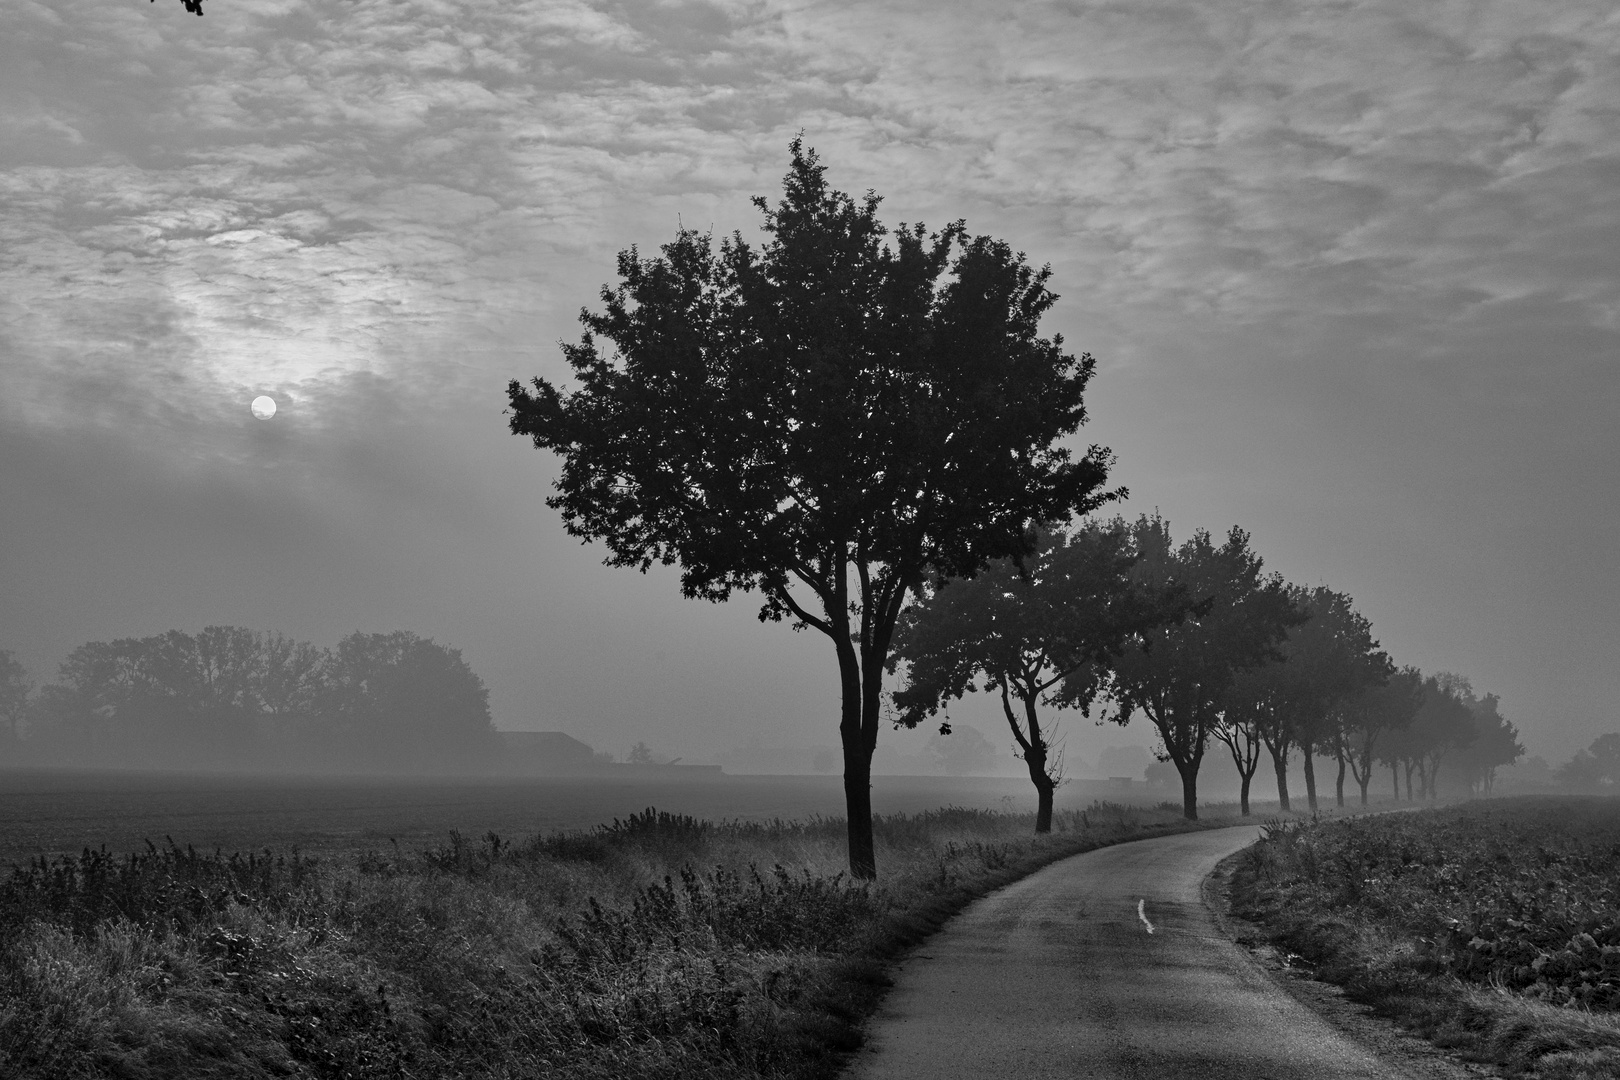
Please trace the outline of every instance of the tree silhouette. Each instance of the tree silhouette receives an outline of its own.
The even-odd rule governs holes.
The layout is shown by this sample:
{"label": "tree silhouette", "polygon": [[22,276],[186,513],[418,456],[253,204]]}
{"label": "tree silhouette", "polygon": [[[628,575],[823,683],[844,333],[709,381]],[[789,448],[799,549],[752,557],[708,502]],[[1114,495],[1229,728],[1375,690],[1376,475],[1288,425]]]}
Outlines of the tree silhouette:
{"label": "tree silhouette", "polygon": [[1443,672],[1424,678],[1421,688],[1419,704],[1411,724],[1391,732],[1379,759],[1396,770],[1396,786],[1398,798],[1400,771],[1404,768],[1408,801],[1413,798],[1412,777],[1415,771],[1419,780],[1418,798],[1437,798],[1437,780],[1440,767],[1451,752],[1470,746],[1478,738],[1473,714],[1469,707],[1472,692],[1467,680],[1457,675]]}
{"label": "tree silhouette", "polygon": [[1460,749],[1456,761],[1468,782],[1471,793],[1488,796],[1493,793],[1497,768],[1515,763],[1524,753],[1517,727],[1500,714],[1500,698],[1492,693],[1476,698],[1471,692],[1465,701],[1473,717],[1474,739],[1470,744]]}
{"label": "tree silhouette", "polygon": [[488,763],[496,749],[486,687],[457,650],[404,631],[387,634],[353,633],[338,643],[330,667],[327,698],[346,745],[357,763],[416,771],[470,768]]}
{"label": "tree silhouette", "polygon": [[579,387],[566,395],[543,379],[509,385],[512,431],[563,457],[556,494],[547,499],[573,535],[605,541],[610,566],[680,565],[683,594],[718,602],[738,589],[763,592],[762,618],[812,627],[829,638],[838,661],[850,869],[857,878],[875,877],[869,771],[879,729],[883,675],[899,614],[910,593],[930,578],[972,575],[993,559],[1028,554],[1035,523],[1062,521],[1101,505],[1110,455],[1095,446],[1078,460],[1054,443],[1079,429],[1094,360],[1064,353],[1060,337],[1041,338],[1038,323],[1054,302],[1046,268],[1034,269],[1002,241],[968,235],[959,221],[932,235],[920,224],[888,233],[877,219],[875,193],[858,202],[829,187],[817,155],[795,139],[783,198],[774,209],[757,197],[767,241],[757,248],[737,234],[720,242],[684,229],[653,258],[621,252],[618,287],[602,289],[603,312],[582,312],[585,335],[564,351]]}
{"label": "tree silhouette", "polygon": [[1612,792],[1620,787],[1620,733],[1608,733],[1598,737],[1588,748],[1577,752],[1571,760],[1560,767],[1557,773],[1560,781],[1579,790]]}
{"label": "tree silhouette", "polygon": [[[1319,585],[1303,594],[1303,607],[1309,620],[1291,629],[1282,648],[1292,689],[1286,720],[1292,730],[1294,743],[1302,750],[1308,805],[1313,812],[1319,807],[1313,757],[1320,751],[1335,749],[1340,743],[1339,732],[1346,720],[1342,705],[1364,690],[1381,684],[1395,669],[1372,636],[1370,622],[1354,609],[1350,596]],[[1337,800],[1343,806],[1343,782],[1348,759],[1338,754]]]}
{"label": "tree silhouette", "polygon": [[1132,527],[1140,561],[1131,569],[1134,580],[1148,588],[1186,587],[1188,597],[1205,605],[1181,623],[1148,631],[1139,643],[1128,646],[1114,662],[1109,691],[1120,706],[1117,722],[1126,724],[1135,711],[1143,712],[1159,733],[1165,758],[1173,763],[1181,779],[1185,817],[1196,820],[1197,777],[1208,741],[1220,722],[1225,698],[1238,672],[1277,657],[1277,648],[1291,627],[1303,619],[1280,576],[1262,574],[1262,561],[1249,547],[1249,535],[1234,526],[1224,543],[1217,547],[1202,529],[1178,547],[1172,543],[1168,523],[1159,517],[1142,516]]}
{"label": "tree silhouette", "polygon": [[1387,742],[1409,728],[1422,702],[1422,674],[1417,668],[1408,666],[1392,674],[1381,684],[1367,687],[1346,701],[1342,714],[1344,721],[1335,733],[1340,762],[1346,762],[1359,789],[1361,806],[1368,805],[1368,792],[1374,765]]}
{"label": "tree silhouette", "polygon": [[893,695],[902,726],[913,727],[974,689],[996,693],[1038,796],[1036,833],[1051,830],[1054,791],[1062,779],[1049,726],[1043,729],[1038,705],[1089,707],[1112,660],[1132,636],[1186,614],[1182,590],[1174,587],[1166,594],[1140,588],[1131,580],[1130,569],[1137,559],[1130,530],[1121,519],[1104,524],[1090,523],[1069,536],[1059,533],[1044,534],[1036,552],[1020,567],[1011,559],[998,560],[972,579],[950,579],[904,613],[891,662],[907,664],[907,686]]}

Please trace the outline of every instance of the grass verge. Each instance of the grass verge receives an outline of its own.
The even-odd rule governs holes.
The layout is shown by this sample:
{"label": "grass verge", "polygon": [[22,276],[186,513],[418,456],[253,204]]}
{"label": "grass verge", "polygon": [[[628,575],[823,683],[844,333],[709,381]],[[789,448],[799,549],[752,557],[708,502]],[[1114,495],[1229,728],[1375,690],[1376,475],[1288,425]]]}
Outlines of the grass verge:
{"label": "grass verge", "polygon": [[144,1077],[493,1078],[831,1077],[862,1040],[861,1027],[889,984],[889,963],[976,897],[1058,858],[1104,845],[1191,828],[1176,811],[1100,804],[1060,815],[1053,835],[1034,838],[1032,816],[957,809],[881,818],[876,827],[881,882],[857,884],[842,876],[843,821],[714,824],[652,810],[589,832],[557,833],[511,845],[493,834],[418,852],[385,851],[323,861],[291,854],[209,855],[173,845],[127,856],[99,851],[18,868],[0,887],[0,1075],[19,1078]]}
{"label": "grass verge", "polygon": [[1462,1059],[1499,1066],[1512,1075],[1560,1080],[1609,1080],[1620,1075],[1620,866],[1620,800],[1513,799],[1348,820],[1274,824],[1260,843],[1235,857],[1230,890],[1233,914],[1255,925],[1264,939],[1290,960]]}

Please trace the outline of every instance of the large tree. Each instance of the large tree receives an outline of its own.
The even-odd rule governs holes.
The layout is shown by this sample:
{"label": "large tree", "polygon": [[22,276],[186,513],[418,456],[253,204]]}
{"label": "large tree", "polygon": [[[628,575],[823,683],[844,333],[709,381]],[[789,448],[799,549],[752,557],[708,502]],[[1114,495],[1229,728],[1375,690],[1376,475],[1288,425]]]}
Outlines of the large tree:
{"label": "large tree", "polygon": [[992,560],[1029,554],[1034,526],[1091,511],[1114,494],[1103,490],[1111,455],[1095,446],[1077,459],[1059,444],[1085,421],[1084,395],[1095,361],[1065,352],[1060,336],[1042,337],[1038,325],[1055,300],[1046,268],[1035,269],[1001,240],[969,236],[960,221],[934,234],[918,224],[889,233],[877,218],[878,196],[856,200],[830,187],[818,157],[795,139],[783,199],[773,208],[761,197],[763,244],[683,230],[653,258],[621,252],[618,285],[602,289],[602,312],[582,311],[586,334],[564,350],[577,386],[567,394],[543,379],[509,386],[510,430],[563,457],[556,494],[548,498],[571,534],[605,542],[610,566],[679,565],[683,594],[719,602],[737,590],[762,592],[761,618],[812,628],[829,638],[838,662],[850,868],[858,878],[874,877],[869,767],[880,725],[883,675],[900,611],[924,580],[973,575]]}
{"label": "large tree", "polygon": [[1466,778],[1471,793],[1488,796],[1493,793],[1497,768],[1513,764],[1525,753],[1516,726],[1501,714],[1499,696],[1488,693],[1477,697],[1470,691],[1464,700],[1473,717],[1474,739],[1457,753],[1456,764]]}
{"label": "large tree", "polygon": [[907,686],[893,695],[900,725],[914,727],[966,693],[980,689],[999,694],[1002,710],[1037,793],[1036,833],[1051,831],[1054,792],[1061,780],[1061,763],[1050,722],[1043,726],[1039,705],[1076,706],[1087,712],[1101,679],[1073,677],[1082,669],[1099,678],[1131,637],[1185,614],[1182,589],[1173,586],[1166,594],[1141,588],[1129,576],[1136,559],[1133,536],[1122,519],[1088,524],[1068,536],[1060,532],[1043,535],[1035,554],[1018,563],[1011,559],[998,560],[973,578],[948,580],[904,613],[891,660],[891,671],[900,662],[907,664]]}
{"label": "large tree", "polygon": [[[1338,733],[1347,719],[1344,704],[1364,690],[1381,684],[1395,669],[1372,635],[1369,621],[1354,609],[1350,596],[1319,585],[1304,594],[1304,608],[1310,619],[1290,631],[1282,649],[1293,685],[1288,720],[1302,753],[1309,809],[1316,811],[1318,804],[1314,759],[1319,752],[1336,750],[1340,743]],[[1336,786],[1338,804],[1343,806],[1343,783],[1348,759],[1338,754],[1339,771]]]}
{"label": "large tree", "polygon": [[1472,692],[1467,680],[1455,674],[1442,672],[1425,678],[1422,683],[1418,707],[1411,724],[1392,733],[1379,753],[1380,760],[1395,769],[1397,798],[1399,794],[1400,773],[1404,768],[1407,800],[1413,800],[1412,776],[1415,771],[1420,782],[1416,798],[1435,799],[1438,795],[1437,782],[1440,766],[1453,751],[1470,746],[1477,737],[1474,717],[1468,705]]}
{"label": "large tree", "polygon": [[1345,701],[1341,711],[1342,723],[1335,729],[1336,752],[1341,762],[1347,764],[1353,778],[1360,790],[1360,804],[1366,806],[1374,766],[1386,743],[1410,726],[1422,701],[1422,675],[1418,669],[1408,666],[1390,675],[1383,683],[1367,687]]}
{"label": "large tree", "polygon": [[1263,574],[1261,558],[1250,549],[1248,534],[1235,526],[1219,547],[1203,529],[1177,547],[1172,541],[1167,521],[1143,515],[1132,527],[1139,559],[1131,573],[1142,587],[1160,589],[1178,584],[1203,608],[1178,624],[1150,630],[1114,660],[1109,692],[1121,707],[1116,721],[1126,724],[1135,710],[1144,713],[1160,735],[1164,757],[1174,764],[1182,782],[1185,817],[1196,820],[1197,777],[1208,741],[1221,721],[1223,704],[1236,675],[1276,657],[1279,643],[1304,616],[1296,609],[1280,576]]}
{"label": "large tree", "polygon": [[[1313,812],[1318,806],[1314,756],[1320,750],[1335,750],[1343,703],[1364,688],[1378,684],[1393,668],[1371,635],[1369,622],[1354,610],[1350,597],[1322,586],[1310,589],[1290,585],[1288,596],[1305,618],[1289,630],[1274,659],[1242,674],[1236,681],[1231,695],[1236,717],[1268,749],[1274,765],[1280,809],[1290,810],[1287,769],[1293,747],[1302,749],[1308,803]],[[1341,756],[1338,785],[1341,804],[1346,759]]]}
{"label": "large tree", "polygon": [[1578,751],[1572,759],[1559,767],[1557,775],[1560,782],[1578,790],[1608,792],[1620,790],[1620,733],[1608,733],[1598,737],[1587,749]]}
{"label": "large tree", "polygon": [[339,730],[337,738],[358,765],[394,770],[433,772],[477,769],[490,763],[498,749],[488,702],[488,691],[459,651],[403,631],[390,633],[354,633],[340,641],[327,666],[326,711]]}

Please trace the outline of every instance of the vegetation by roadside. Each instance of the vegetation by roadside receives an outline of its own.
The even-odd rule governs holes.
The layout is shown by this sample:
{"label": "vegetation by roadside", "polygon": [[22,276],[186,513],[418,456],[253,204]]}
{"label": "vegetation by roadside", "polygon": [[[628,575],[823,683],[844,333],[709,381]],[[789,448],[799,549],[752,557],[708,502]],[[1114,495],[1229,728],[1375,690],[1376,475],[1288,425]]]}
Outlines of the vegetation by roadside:
{"label": "vegetation by roadside", "polygon": [[1595,1080],[1620,1076],[1620,800],[1544,798],[1487,801],[1440,809],[1330,821],[1273,823],[1263,840],[1237,857],[1231,883],[1232,913],[1257,925],[1268,942],[1350,995],[1466,1059],[1504,1067],[1510,1074],[1562,1080]]}
{"label": "vegetation by roadside", "polygon": [[347,860],[272,853],[224,856],[173,846],[121,857],[100,851],[19,868],[0,887],[0,1074],[14,1078],[381,1077],[823,1077],[835,1074],[887,984],[886,963],[975,897],[1055,859],[1102,845],[1190,828],[1175,808],[1146,809],[1102,804],[1056,815],[1053,834],[1032,838],[1033,816],[955,809],[877,819],[882,882],[854,882],[842,874],[844,821],[714,824],[652,810],[589,832],[555,833],[512,845],[493,835],[415,853],[375,852]]}

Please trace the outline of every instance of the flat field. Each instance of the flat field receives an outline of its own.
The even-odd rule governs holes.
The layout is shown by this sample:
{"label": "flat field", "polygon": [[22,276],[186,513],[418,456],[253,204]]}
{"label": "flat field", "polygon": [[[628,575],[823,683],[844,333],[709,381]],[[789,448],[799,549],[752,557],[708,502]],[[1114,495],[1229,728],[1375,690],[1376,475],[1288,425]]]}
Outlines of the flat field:
{"label": "flat field", "polygon": [[[441,779],[288,777],[51,770],[0,771],[0,867],[34,857],[106,847],[115,853],[144,850],[148,840],[163,848],[167,837],[203,851],[300,850],[311,853],[372,850],[398,843],[409,850],[444,842],[452,829],[470,837],[493,832],[510,841],[559,830],[583,829],[625,818],[648,807],[711,821],[803,820],[844,816],[842,781],[837,776],[738,776],[669,780],[654,777],[599,775],[568,777]],[[1034,811],[1033,787],[1022,778],[882,776],[873,781],[874,811],[880,814],[915,813],[950,806],[1023,813]],[[1105,783],[1078,782],[1059,789],[1057,808],[1081,809],[1096,799],[1122,801],[1118,790]],[[1138,788],[1137,799],[1155,803],[1165,795],[1144,796]]]}

